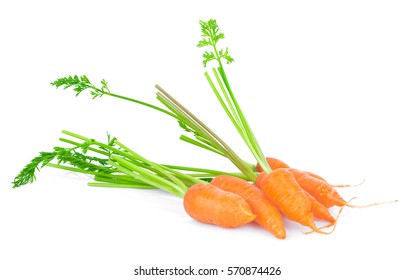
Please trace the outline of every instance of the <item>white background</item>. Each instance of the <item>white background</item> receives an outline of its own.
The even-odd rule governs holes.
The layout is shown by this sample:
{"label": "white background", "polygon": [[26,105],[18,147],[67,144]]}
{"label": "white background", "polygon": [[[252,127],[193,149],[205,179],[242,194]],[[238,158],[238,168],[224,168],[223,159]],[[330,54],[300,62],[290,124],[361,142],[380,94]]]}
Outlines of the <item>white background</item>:
{"label": "white background", "polygon": [[[413,233],[414,195],[414,138],[415,12],[413,1],[254,1],[174,1],[40,1],[1,1],[0,8],[1,173],[0,179],[0,279],[169,279],[165,277],[137,277],[133,270],[139,266],[215,268],[227,270],[227,266],[281,266],[282,276],[258,276],[245,279],[409,279],[414,276],[411,258],[414,248]],[[93,101],[86,93],[76,99],[72,92],[54,89],[49,83],[59,77],[76,74],[87,74],[94,83],[105,77],[113,92],[156,103],[154,85],[158,83],[188,107],[222,136],[246,160],[254,162],[221,110],[204,78],[201,53],[196,44],[200,35],[198,20],[216,18],[227,38],[222,46],[228,46],[235,63],[227,67],[227,72],[238,99],[266,154],[280,158],[295,167],[316,172],[334,183],[356,183],[366,178],[364,186],[340,190],[345,199],[357,196],[356,204],[398,199],[398,203],[363,209],[346,209],[333,235],[302,235],[303,227],[287,221],[287,238],[280,241],[254,224],[232,230],[201,224],[190,219],[183,210],[181,200],[159,191],[92,188],[87,186],[89,178],[46,168],[39,173],[36,183],[13,190],[10,183],[21,168],[41,151],[47,151],[59,144],[60,130],[67,129],[93,138],[104,139],[107,130],[146,157],[158,162],[235,170],[225,159],[178,141],[181,130],[172,119],[140,106],[105,97]],[[223,275],[214,277],[197,277],[197,279],[237,279]]]}

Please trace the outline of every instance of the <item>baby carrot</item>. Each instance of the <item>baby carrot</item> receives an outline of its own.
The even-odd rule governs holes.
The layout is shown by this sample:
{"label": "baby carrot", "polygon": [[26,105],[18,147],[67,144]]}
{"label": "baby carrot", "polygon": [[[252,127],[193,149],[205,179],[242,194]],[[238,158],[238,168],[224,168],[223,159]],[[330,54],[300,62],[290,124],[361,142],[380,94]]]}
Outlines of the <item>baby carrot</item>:
{"label": "baby carrot", "polygon": [[246,224],[254,220],[256,216],[252,211],[247,202],[240,195],[225,191],[211,184],[195,184],[186,193],[184,197],[184,209],[190,216],[198,221],[205,223],[218,225],[223,227],[232,228],[238,227]]}
{"label": "baby carrot", "polygon": [[[305,192],[307,197],[310,199],[311,205],[311,211],[314,217],[314,218],[324,220],[334,224],[335,220],[330,213],[326,207],[320,203],[312,196],[309,193]],[[255,184],[258,188],[262,188],[262,184],[267,175],[264,171],[258,175],[256,182],[255,183]]]}
{"label": "baby carrot", "polygon": [[312,204],[309,197],[296,181],[293,175],[287,169],[281,168],[273,171],[265,176],[262,182],[261,187],[264,193],[269,199],[275,203],[284,215],[291,220],[299,223],[310,228],[314,231],[320,233],[325,233],[317,228],[314,222],[312,211]]}
{"label": "baby carrot", "polygon": [[336,220],[330,213],[326,207],[320,203],[312,196],[306,192],[306,193],[310,200],[311,204],[311,211],[315,219],[318,219],[330,222],[332,224],[334,224]]}
{"label": "baby carrot", "polygon": [[264,194],[260,189],[253,185],[242,179],[227,175],[221,175],[214,178],[210,183],[222,189],[239,195],[247,201],[256,217],[254,221],[278,238],[283,239],[287,236],[284,227],[282,217],[278,209]]}
{"label": "baby carrot", "polygon": [[289,168],[288,171],[294,175],[295,179],[302,188],[310,194],[318,201],[323,205],[328,208],[335,206],[343,206],[347,204],[347,203],[331,185],[325,181],[320,180],[302,171],[293,168]]}

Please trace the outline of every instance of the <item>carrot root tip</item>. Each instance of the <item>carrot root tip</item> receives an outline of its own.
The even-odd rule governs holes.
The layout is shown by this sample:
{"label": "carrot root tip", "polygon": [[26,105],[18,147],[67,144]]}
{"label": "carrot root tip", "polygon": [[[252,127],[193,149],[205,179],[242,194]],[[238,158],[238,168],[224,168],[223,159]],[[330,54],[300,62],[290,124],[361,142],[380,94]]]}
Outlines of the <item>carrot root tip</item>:
{"label": "carrot root tip", "polygon": [[336,185],[332,185],[333,187],[338,188],[342,188],[355,187],[363,185],[365,182],[366,178],[364,178],[360,183],[349,185],[351,184],[344,184]]}
{"label": "carrot root tip", "polygon": [[349,202],[355,199],[356,199],[356,197],[352,197],[354,198],[349,199],[346,204],[342,206],[336,216],[335,220],[329,224],[323,226],[317,229],[319,229],[319,230],[327,228],[332,227],[331,231],[327,232],[322,231],[324,232],[315,231],[313,228],[312,230],[307,232],[302,232],[305,234],[309,234],[315,232],[325,234],[329,234],[333,233],[337,225],[338,220],[340,216],[340,215],[345,207],[347,207]]}
{"label": "carrot root tip", "polygon": [[383,204],[396,203],[399,201],[397,200],[390,200],[392,201],[388,201],[373,203],[365,205],[352,205],[348,203],[345,206],[352,208],[366,208],[374,206],[383,205]]}

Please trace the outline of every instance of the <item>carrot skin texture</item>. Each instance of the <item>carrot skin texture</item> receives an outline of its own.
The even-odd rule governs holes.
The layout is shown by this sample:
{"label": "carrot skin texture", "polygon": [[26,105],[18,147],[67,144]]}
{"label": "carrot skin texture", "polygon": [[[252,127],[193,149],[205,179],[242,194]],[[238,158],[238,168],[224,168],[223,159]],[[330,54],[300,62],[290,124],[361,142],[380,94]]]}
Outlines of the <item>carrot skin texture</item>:
{"label": "carrot skin texture", "polygon": [[[289,165],[288,165],[282,161],[278,159],[269,157],[266,157],[266,161],[267,161],[272,171],[278,168],[289,168]],[[262,167],[258,164],[256,166],[256,171],[260,172],[264,172],[263,171]]]}
{"label": "carrot skin texture", "polygon": [[254,221],[278,238],[283,239],[286,237],[286,232],[283,224],[283,220],[280,212],[276,206],[270,201],[260,189],[253,185],[242,179],[226,175],[221,175],[214,178],[211,182],[211,184],[215,185],[223,190],[231,192],[239,195],[247,201],[256,217]]}
{"label": "carrot skin texture", "polygon": [[255,184],[258,188],[262,189],[262,184],[267,175],[265,172],[261,172],[257,177],[256,182],[255,180]]}
{"label": "carrot skin texture", "polygon": [[262,182],[261,187],[264,193],[269,199],[275,203],[284,215],[291,220],[316,230],[316,226],[314,222],[313,215],[311,211],[312,205],[309,198],[296,181],[293,175],[287,169],[279,168],[266,175]]}
{"label": "carrot skin texture", "polygon": [[188,215],[200,222],[217,225],[222,227],[231,228],[239,227],[252,221],[257,217],[253,213],[248,203],[239,195],[225,191],[211,184],[195,184],[186,193],[183,200],[184,208]]}
{"label": "carrot skin texture", "polygon": [[337,206],[341,207],[347,204],[347,203],[333,187],[333,186],[326,182],[318,179],[302,171],[292,168],[287,169],[293,174],[296,180],[301,187],[311,195],[319,202],[326,207],[329,208],[333,206]]}
{"label": "carrot skin texture", "polygon": [[327,182],[324,178],[314,173],[307,171],[302,171],[304,172],[310,176],[325,182]]}

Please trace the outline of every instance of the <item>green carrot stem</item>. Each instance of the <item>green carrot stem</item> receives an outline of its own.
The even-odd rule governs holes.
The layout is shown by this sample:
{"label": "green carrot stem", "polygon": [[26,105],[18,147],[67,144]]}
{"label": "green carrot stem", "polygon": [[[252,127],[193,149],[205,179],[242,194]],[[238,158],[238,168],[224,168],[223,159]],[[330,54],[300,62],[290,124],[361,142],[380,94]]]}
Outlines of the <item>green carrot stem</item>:
{"label": "green carrot stem", "polygon": [[78,173],[81,173],[91,175],[98,175],[103,174],[100,172],[90,171],[74,167],[72,167],[64,165],[57,164],[51,163],[46,164],[46,166],[54,168],[59,169],[70,171]]}
{"label": "green carrot stem", "polygon": [[[237,128],[238,132],[241,133],[240,128],[239,120],[236,114],[234,114],[233,110],[234,110],[232,106],[231,109],[228,108],[229,104],[227,105],[223,99],[221,95],[217,89],[208,72],[205,72],[205,76],[212,90],[216,96],[222,107],[225,111],[235,128]],[[222,90],[224,91],[224,87],[220,84]],[[226,94],[224,94],[227,99],[228,99]]]}
{"label": "green carrot stem", "polygon": [[127,151],[135,157],[141,161],[149,165],[150,166],[158,172],[158,173],[168,177],[169,179],[179,186],[182,184],[180,180],[179,180],[174,176],[173,176],[167,172],[166,171],[163,167],[157,164],[146,159],[129,148],[118,141],[115,141],[117,144],[119,146]]}
{"label": "green carrot stem", "polygon": [[105,182],[114,183],[127,183],[132,184],[130,183],[138,184],[142,184],[143,182],[129,176],[121,175],[115,176],[111,176],[95,175],[94,178],[95,181]]}
{"label": "green carrot stem", "polygon": [[239,105],[234,95],[229,83],[221,61],[219,60],[219,66],[218,70],[226,87],[233,104],[234,104],[235,108],[240,119],[243,127],[249,140],[247,141],[250,143],[248,146],[256,159],[260,165],[266,173],[271,173],[271,168],[267,162],[258,142],[244,115],[242,110]]}
{"label": "green carrot stem", "polygon": [[117,162],[110,160],[109,163],[118,170],[123,173],[127,174],[132,177],[144,182],[144,183],[166,191],[176,196],[182,197],[178,191],[175,188],[163,183],[161,184],[149,178],[144,177],[143,175],[135,172],[123,166]]}
{"label": "green carrot stem", "polygon": [[[203,172],[207,175],[209,176],[226,175],[237,177],[245,180],[249,181],[249,179],[246,175],[242,173],[232,172],[228,172],[216,170],[209,169],[203,168],[199,168],[183,166],[169,165],[163,165],[173,169],[186,171]],[[253,170],[253,168],[250,169]],[[188,174],[191,175],[193,174]]]}
{"label": "green carrot stem", "polygon": [[226,156],[223,153],[216,149],[204,144],[199,141],[193,139],[185,135],[181,135],[180,138],[180,140],[194,145],[210,151],[220,155],[222,156]]}
{"label": "green carrot stem", "polygon": [[193,183],[191,184],[205,183],[205,182],[197,178],[196,178],[190,174],[186,174],[170,168],[166,166],[162,166],[164,170],[165,170],[169,172],[182,181],[186,180],[187,181]]}
{"label": "green carrot stem", "polygon": [[128,158],[132,160],[136,160],[136,158],[130,154],[119,149],[115,148],[111,146],[95,140],[93,139],[88,138],[72,132],[66,131],[68,130],[63,130],[62,133],[68,135],[73,136],[71,137],[77,138],[86,142],[91,142],[91,145],[96,145],[107,150],[109,150],[113,152],[118,155]]}
{"label": "green carrot stem", "polygon": [[157,106],[151,104],[138,100],[120,95],[112,93],[103,93],[106,95],[129,101],[143,105],[150,108],[154,109],[170,116],[177,119],[177,116],[170,112]]}
{"label": "green carrot stem", "polygon": [[[77,142],[69,139],[63,138],[59,138],[59,141],[76,146],[80,146],[82,143]],[[94,152],[107,156],[109,155],[109,153],[102,150],[91,147],[88,147],[87,149]]]}
{"label": "green carrot stem", "polygon": [[248,132],[245,128],[239,116],[235,110],[234,106],[229,98],[229,95],[223,85],[220,77],[219,77],[215,68],[213,70],[215,77],[223,92],[223,95],[226,97],[227,105],[223,100],[210,77],[206,71],[205,75],[211,87],[220,103],[240,135],[256,159],[261,160],[257,153],[256,149],[251,140]]}
{"label": "green carrot stem", "polygon": [[92,182],[88,182],[88,186],[101,187],[121,188],[128,188],[147,189],[153,189],[156,187],[146,184],[132,184],[122,183],[118,183]]}
{"label": "green carrot stem", "polygon": [[168,180],[137,166],[126,160],[120,157],[116,156],[111,156],[116,162],[111,160],[110,163],[112,165],[123,172],[140,180],[146,183],[169,192],[180,197],[183,197],[187,190],[187,186],[185,186],[182,182],[178,185]]}

